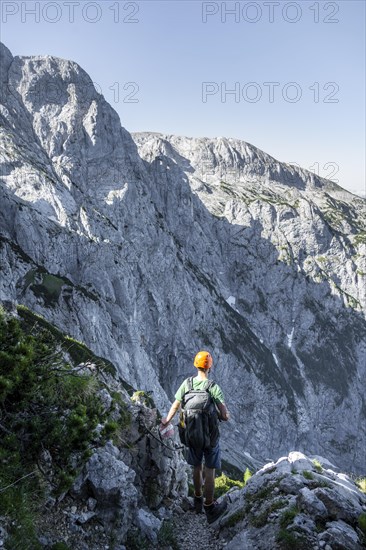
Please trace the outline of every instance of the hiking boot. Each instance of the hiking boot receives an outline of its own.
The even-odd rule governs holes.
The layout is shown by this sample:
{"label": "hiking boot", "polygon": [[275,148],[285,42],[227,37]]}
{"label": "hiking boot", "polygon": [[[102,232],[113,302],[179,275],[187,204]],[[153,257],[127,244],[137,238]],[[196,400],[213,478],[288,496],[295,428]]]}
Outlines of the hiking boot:
{"label": "hiking boot", "polygon": [[212,504],[208,505],[204,505],[204,508],[206,515],[207,520],[209,524],[213,523],[220,516],[224,513],[227,507],[227,502],[223,500],[220,504],[216,501],[215,500]]}
{"label": "hiking boot", "polygon": [[196,513],[197,514],[198,514],[202,513],[203,509],[203,496],[199,496],[201,497],[194,496],[194,509]]}

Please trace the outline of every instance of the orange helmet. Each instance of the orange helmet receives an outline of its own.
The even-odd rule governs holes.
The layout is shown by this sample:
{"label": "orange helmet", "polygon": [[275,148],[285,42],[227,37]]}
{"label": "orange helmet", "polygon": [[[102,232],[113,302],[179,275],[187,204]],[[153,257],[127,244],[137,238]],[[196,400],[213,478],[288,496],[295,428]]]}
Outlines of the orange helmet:
{"label": "orange helmet", "polygon": [[200,368],[207,369],[211,368],[213,362],[212,357],[210,353],[206,351],[200,351],[195,357],[194,361],[194,365],[196,368]]}

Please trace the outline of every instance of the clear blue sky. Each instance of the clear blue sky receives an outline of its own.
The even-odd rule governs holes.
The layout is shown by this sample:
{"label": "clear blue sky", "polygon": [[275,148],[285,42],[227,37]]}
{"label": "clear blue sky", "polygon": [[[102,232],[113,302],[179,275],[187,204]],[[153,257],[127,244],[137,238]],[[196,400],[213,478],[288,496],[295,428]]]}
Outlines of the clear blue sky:
{"label": "clear blue sky", "polygon": [[[76,61],[87,71],[99,89],[119,114],[123,125],[129,131],[154,131],[191,136],[222,136],[239,138],[251,143],[282,161],[293,162],[332,179],[353,192],[365,195],[365,2],[348,0],[335,2],[323,1],[224,2],[178,1],[98,1],[20,2],[3,0],[1,4],[1,39],[14,55],[52,55]],[[35,21],[32,9],[39,13],[39,22]],[[237,94],[224,93],[235,89]]]}

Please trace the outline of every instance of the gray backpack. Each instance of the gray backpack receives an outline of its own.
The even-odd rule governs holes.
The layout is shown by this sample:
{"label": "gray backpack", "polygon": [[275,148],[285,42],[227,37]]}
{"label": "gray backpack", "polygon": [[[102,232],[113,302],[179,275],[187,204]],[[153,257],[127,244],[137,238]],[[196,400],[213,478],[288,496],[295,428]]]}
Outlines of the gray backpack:
{"label": "gray backpack", "polygon": [[182,399],[182,416],[179,431],[180,439],[183,444],[196,450],[207,449],[215,447],[219,438],[219,421],[215,402],[209,391],[216,382],[208,380],[203,389],[193,389],[193,376],[186,381],[188,388]]}

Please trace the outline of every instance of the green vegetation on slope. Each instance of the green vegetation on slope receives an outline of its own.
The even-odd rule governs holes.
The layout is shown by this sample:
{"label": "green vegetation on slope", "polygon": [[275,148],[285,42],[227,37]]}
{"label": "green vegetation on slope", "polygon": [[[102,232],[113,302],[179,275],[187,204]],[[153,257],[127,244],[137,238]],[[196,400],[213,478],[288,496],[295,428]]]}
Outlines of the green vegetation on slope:
{"label": "green vegetation on slope", "polygon": [[[73,362],[78,363],[91,361],[100,370],[105,371],[112,375],[116,374],[116,370],[114,366],[111,362],[92,353],[90,349],[82,343],[67,335],[66,335],[39,315],[22,305],[20,305],[16,308],[18,313],[22,319],[22,325],[25,331],[34,331],[38,327],[43,330],[44,329],[54,337],[53,342],[61,346],[62,350],[69,354]],[[132,389],[129,385],[126,389]]]}
{"label": "green vegetation on slope", "polygon": [[252,475],[248,467],[243,475],[243,481],[232,479],[224,473],[223,473],[215,478],[215,497],[219,498],[218,497],[224,494],[234,487],[243,488]]}
{"label": "green vegetation on slope", "polygon": [[[12,548],[23,548],[22,541],[28,540],[31,548],[39,548],[34,529],[34,519],[45,496],[50,493],[56,496],[69,488],[94,447],[101,444],[130,421],[126,408],[114,401],[110,410],[106,412],[98,395],[101,385],[95,374],[86,368],[74,367],[65,361],[57,330],[52,331],[41,323],[29,324],[30,311],[26,321],[7,315],[0,309],[0,514],[10,519],[13,526],[9,543]],[[100,423],[103,427],[99,435],[95,429]]]}

